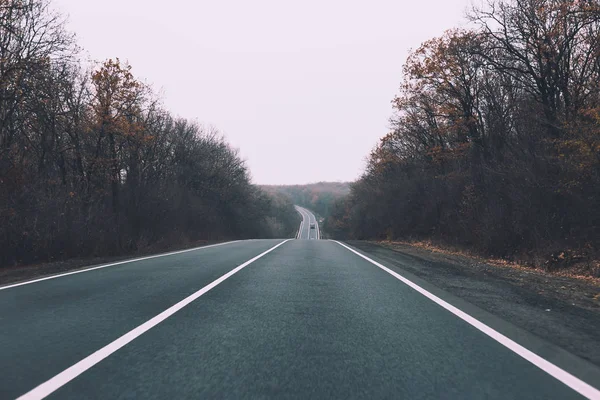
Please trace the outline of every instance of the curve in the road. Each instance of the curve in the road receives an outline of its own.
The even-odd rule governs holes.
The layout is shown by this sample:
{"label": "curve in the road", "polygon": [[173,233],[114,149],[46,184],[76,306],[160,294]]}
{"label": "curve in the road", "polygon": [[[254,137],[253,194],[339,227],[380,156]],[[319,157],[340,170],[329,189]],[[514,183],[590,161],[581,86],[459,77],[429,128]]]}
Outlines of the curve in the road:
{"label": "curve in the road", "polygon": [[[305,208],[296,205],[295,207],[298,212],[302,217],[302,221],[300,225],[298,233],[296,239],[321,240],[320,228],[317,219],[313,213],[309,210]],[[315,229],[314,230],[310,228],[311,223],[315,225]]]}

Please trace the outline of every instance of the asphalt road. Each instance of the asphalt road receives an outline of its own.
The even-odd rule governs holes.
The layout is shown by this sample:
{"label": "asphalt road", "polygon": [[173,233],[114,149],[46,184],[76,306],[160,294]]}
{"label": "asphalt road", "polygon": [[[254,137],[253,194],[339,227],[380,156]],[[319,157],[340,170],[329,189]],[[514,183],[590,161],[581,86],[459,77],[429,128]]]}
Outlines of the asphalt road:
{"label": "asphalt road", "polygon": [[[552,363],[552,349],[542,344],[536,347],[536,337],[508,337],[484,324],[486,320],[471,318],[473,308],[454,308],[451,296],[408,277],[400,268],[378,264],[377,260],[341,243],[327,240],[251,240],[174,253],[0,288],[0,398],[112,399],[229,398],[300,398],[513,399],[600,399],[598,372],[572,358],[564,362]],[[534,353],[518,344],[527,343]]]}
{"label": "asphalt road", "polygon": [[[299,206],[295,206],[297,211],[301,215],[303,219],[300,225],[298,233],[296,237],[297,239],[312,240],[320,240],[320,229],[319,224],[315,216],[312,212],[305,208]],[[314,228],[311,228],[311,224],[314,224]]]}

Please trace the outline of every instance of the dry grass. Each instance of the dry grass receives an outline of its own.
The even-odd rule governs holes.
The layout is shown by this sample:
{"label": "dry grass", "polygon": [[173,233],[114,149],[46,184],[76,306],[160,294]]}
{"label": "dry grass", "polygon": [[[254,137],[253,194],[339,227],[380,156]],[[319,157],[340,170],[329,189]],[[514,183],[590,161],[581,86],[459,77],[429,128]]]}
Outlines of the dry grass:
{"label": "dry grass", "polygon": [[543,267],[543,263],[539,262],[535,263],[522,261],[511,261],[504,259],[483,257],[467,250],[438,244],[428,240],[415,240],[413,241],[379,241],[378,243],[390,246],[397,245],[401,245],[414,247],[434,253],[450,256],[455,256],[468,258],[474,261],[501,268],[509,268],[514,270],[529,271],[534,270],[539,273],[546,274],[550,276],[558,276],[580,280],[600,287],[600,260],[590,260],[574,264],[565,269],[549,270]]}

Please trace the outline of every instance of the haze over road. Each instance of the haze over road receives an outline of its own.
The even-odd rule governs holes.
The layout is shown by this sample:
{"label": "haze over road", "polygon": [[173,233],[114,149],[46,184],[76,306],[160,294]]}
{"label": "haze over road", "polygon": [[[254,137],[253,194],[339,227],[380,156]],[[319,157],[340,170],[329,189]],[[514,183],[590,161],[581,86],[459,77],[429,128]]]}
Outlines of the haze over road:
{"label": "haze over road", "polygon": [[[296,237],[297,239],[320,240],[320,231],[319,224],[314,214],[310,211],[304,208],[299,206],[295,206],[297,211],[299,212],[302,217],[302,221],[300,225],[298,233]],[[314,224],[314,229],[311,229],[311,224]]]}
{"label": "haze over road", "polygon": [[[590,385],[598,375],[597,369],[582,372],[576,358],[554,365],[500,334],[512,331],[508,324],[495,324],[495,330],[449,304],[455,299],[396,268],[383,263],[344,244],[327,240],[249,240],[160,255],[0,288],[0,398],[42,399],[121,398],[292,398],[521,399],[557,399],[600,398],[599,392]],[[548,346],[525,334],[513,339],[539,351],[545,358]],[[300,208],[307,222],[315,216]],[[307,238],[305,228],[299,236]]]}

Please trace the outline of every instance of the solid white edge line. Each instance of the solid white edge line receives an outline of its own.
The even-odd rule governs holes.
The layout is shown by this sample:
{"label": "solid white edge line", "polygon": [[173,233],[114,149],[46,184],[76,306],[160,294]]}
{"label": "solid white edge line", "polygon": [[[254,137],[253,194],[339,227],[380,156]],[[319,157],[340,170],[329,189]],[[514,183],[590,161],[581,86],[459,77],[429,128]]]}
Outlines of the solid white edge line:
{"label": "solid white edge line", "polygon": [[316,239],[319,240],[321,239],[320,233],[320,229],[319,224],[315,216],[316,232]]}
{"label": "solid white edge line", "polygon": [[308,225],[307,232],[307,240],[310,240],[310,216],[307,214],[305,209],[303,207],[302,209],[304,220],[305,226]]}
{"label": "solid white edge line", "polygon": [[342,243],[334,241],[340,245],[364,259],[383,270],[434,302],[496,341],[569,387],[580,394],[590,399],[596,400],[600,399],[600,391],[592,386],[583,381],[557,366],[546,360],[490,327],[431,293],[399,274]]}
{"label": "solid white edge line", "polygon": [[28,392],[18,398],[17,400],[32,400],[43,399],[57,390],[84,372],[146,332],[168,318],[206,293],[247,266],[286,243],[292,239],[288,239],[240,265],[231,271],[164,311],[95,352]]}
{"label": "solid white edge line", "polygon": [[[302,225],[302,229],[304,229],[305,223],[307,216],[304,209],[302,207],[298,207],[303,218]],[[309,228],[307,231],[307,240],[311,239],[310,238],[310,225]],[[300,236],[300,239],[302,239],[302,233]],[[310,223],[310,218],[309,221]]]}
{"label": "solid white edge line", "polygon": [[[318,222],[315,215],[313,213],[306,209],[303,209],[304,213],[305,211],[308,216],[309,224],[310,226],[311,216],[314,217],[315,229],[315,240],[320,240],[320,231]],[[310,241],[310,227],[309,225],[308,238]]]}
{"label": "solid white edge line", "polygon": [[308,224],[307,235],[307,240],[311,240],[311,230],[310,226],[311,222],[310,214],[308,213],[306,209],[303,209],[304,212],[306,216]]}
{"label": "solid white edge line", "polygon": [[[302,232],[302,222],[304,221],[304,217],[302,217],[302,221],[300,221],[300,229],[298,230],[298,234],[296,235],[296,239],[300,239],[300,235]],[[300,214],[300,210],[299,212],[297,208],[296,211],[296,212],[302,216],[302,214]]]}
{"label": "solid white edge line", "polygon": [[[300,223],[299,230],[296,236],[296,239],[300,239],[299,238],[301,231],[303,218],[302,221]],[[296,207],[296,211],[301,215],[297,208]]]}
{"label": "solid white edge line", "polygon": [[297,234],[297,239],[301,239],[302,237],[302,232],[304,225],[304,215],[301,211],[299,206],[294,206],[296,207],[296,211],[302,216],[302,220],[300,225],[300,229],[298,235]]}
{"label": "solid white edge line", "polygon": [[311,229],[310,228],[311,214],[314,218],[316,227],[315,236],[315,240],[320,240],[320,231],[316,216],[306,209],[302,207],[296,205],[296,210],[301,214],[303,219],[301,223],[300,233],[297,235],[297,239],[302,239],[302,231],[305,225],[305,220],[308,219],[309,228],[308,229],[307,240],[310,240]]}
{"label": "solid white edge line", "polygon": [[239,242],[238,240],[199,247],[183,250],[165,253],[149,256],[121,261],[78,270],[49,276],[41,278],[8,285],[0,287],[0,291],[16,287],[22,286],[39,282],[82,273],[105,268],[124,264],[147,260],[157,258],[180,254],[188,252],[211,248]]}

